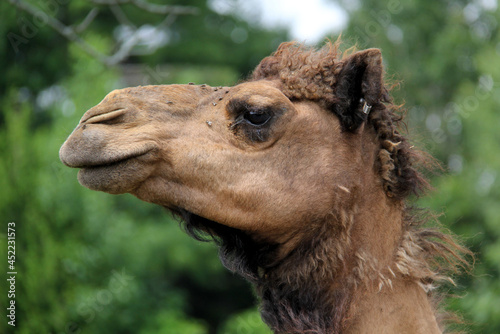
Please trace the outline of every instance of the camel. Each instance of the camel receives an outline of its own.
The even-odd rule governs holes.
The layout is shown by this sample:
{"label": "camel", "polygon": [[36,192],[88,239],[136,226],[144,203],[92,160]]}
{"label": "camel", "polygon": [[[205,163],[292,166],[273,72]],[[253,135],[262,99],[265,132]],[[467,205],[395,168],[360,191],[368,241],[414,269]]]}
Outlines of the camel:
{"label": "camel", "polygon": [[394,104],[385,82],[381,51],[377,49],[339,51],[342,43],[338,40],[315,49],[293,42],[282,43],[276,52],[262,60],[248,80],[231,87],[213,87],[206,85],[160,85],[128,88],[112,91],[96,106],[87,111],[60,150],[60,159],[68,167],[79,168],[78,179],[84,187],[113,194],[130,193],[142,200],[163,206],[182,218],[185,229],[197,239],[213,239],[219,244],[221,261],[230,270],[241,275],[253,284],[260,301],[261,317],[274,333],[441,333],[446,325],[435,299],[435,288],[443,281],[452,281],[449,275],[467,264],[466,251],[449,233],[421,226],[428,218],[410,205],[409,198],[422,195],[430,185],[422,173],[429,161],[428,155],[413,147],[401,130],[402,108]]}

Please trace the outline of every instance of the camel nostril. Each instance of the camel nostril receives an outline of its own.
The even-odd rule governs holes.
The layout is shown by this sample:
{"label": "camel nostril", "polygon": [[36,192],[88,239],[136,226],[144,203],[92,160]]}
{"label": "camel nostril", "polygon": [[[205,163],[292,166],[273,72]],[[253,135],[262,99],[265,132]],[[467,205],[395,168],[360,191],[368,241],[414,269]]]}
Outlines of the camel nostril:
{"label": "camel nostril", "polygon": [[119,119],[119,117],[125,114],[126,110],[121,108],[119,109],[113,110],[109,112],[101,113],[100,113],[93,115],[91,114],[86,117],[82,118],[81,122],[80,123],[90,124],[97,123],[106,123],[110,124],[111,121],[115,121],[112,123],[116,123]]}

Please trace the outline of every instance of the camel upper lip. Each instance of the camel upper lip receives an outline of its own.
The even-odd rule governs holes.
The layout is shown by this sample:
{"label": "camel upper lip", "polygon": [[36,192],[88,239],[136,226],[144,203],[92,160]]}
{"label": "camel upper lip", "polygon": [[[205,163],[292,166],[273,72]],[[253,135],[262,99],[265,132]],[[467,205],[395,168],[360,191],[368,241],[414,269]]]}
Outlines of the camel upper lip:
{"label": "camel upper lip", "polygon": [[87,155],[82,157],[78,155],[72,154],[66,154],[66,152],[61,151],[61,161],[66,165],[73,168],[95,168],[108,166],[116,164],[135,158],[145,155],[153,150],[155,146],[148,145],[141,148],[125,152],[116,153],[108,154],[99,154],[99,153]]}

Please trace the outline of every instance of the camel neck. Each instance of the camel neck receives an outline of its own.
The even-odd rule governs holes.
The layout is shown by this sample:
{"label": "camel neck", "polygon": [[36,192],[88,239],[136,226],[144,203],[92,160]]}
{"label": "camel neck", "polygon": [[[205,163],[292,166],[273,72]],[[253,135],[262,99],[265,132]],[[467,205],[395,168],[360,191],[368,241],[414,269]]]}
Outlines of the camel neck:
{"label": "camel neck", "polygon": [[[300,244],[296,246],[280,264],[266,271],[262,270],[256,283],[256,289],[261,299],[262,319],[277,333],[309,333],[326,334],[371,332],[376,333],[440,333],[431,303],[427,294],[416,279],[403,275],[396,267],[395,261],[403,236],[403,209],[395,205],[387,206],[380,205],[371,211],[354,211],[338,215],[339,219],[333,222],[318,224],[318,228]],[[366,240],[365,235],[384,235],[386,240],[377,239],[375,243],[357,242],[361,235]]]}
{"label": "camel neck", "polygon": [[346,321],[344,329],[341,333],[345,334],[366,333],[383,333],[394,334],[398,333],[433,334],[442,333],[435,315],[435,311],[429,300],[426,292],[415,281],[401,278],[392,279],[392,287],[385,287],[378,291],[357,291],[354,296],[355,300],[352,304],[348,320]]}
{"label": "camel neck", "polygon": [[256,283],[256,290],[261,300],[261,313],[263,319],[275,333],[341,333],[345,325],[345,321],[349,315],[355,284],[354,280],[347,278],[347,268],[344,264],[345,255],[348,249],[341,249],[345,238],[337,223],[319,223],[308,238],[301,238],[302,242],[294,247],[286,257],[278,264],[262,273]]}

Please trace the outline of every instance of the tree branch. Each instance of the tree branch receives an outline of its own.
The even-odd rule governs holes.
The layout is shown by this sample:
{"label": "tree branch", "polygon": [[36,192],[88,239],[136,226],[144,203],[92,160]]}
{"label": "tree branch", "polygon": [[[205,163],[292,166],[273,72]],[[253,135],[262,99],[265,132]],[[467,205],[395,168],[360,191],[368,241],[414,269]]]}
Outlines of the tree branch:
{"label": "tree branch", "polygon": [[[163,21],[154,28],[155,32],[159,31],[162,28],[170,26],[174,22],[177,17],[177,16],[173,14],[168,14]],[[132,51],[131,49],[129,55],[143,55],[148,54],[148,52]]]}
{"label": "tree branch", "polygon": [[198,8],[190,6],[161,5],[149,3],[143,0],[91,0],[93,3],[103,5],[109,5],[132,4],[139,8],[151,13],[162,14],[188,15],[195,15],[199,13]]}
{"label": "tree branch", "polygon": [[100,52],[91,45],[81,38],[78,34],[86,29],[98,14],[99,9],[94,8],[89,12],[84,20],[76,27],[66,25],[55,18],[48,15],[44,12],[23,0],[7,0],[18,9],[36,16],[43,14],[47,24],[70,41],[76,44],[87,53],[102,63],[108,66],[112,66],[118,64],[131,54],[132,49],[140,42],[139,32],[133,23],[128,19],[119,6],[121,4],[132,4],[139,8],[149,12],[163,15],[168,14],[165,18],[155,29],[156,30],[171,25],[175,20],[178,15],[190,15],[199,13],[198,8],[185,6],[174,6],[151,4],[143,0],[92,0],[93,3],[106,5],[110,6],[113,13],[120,24],[129,26],[135,29],[134,33],[125,41],[118,46],[117,51],[113,54],[108,56]]}
{"label": "tree branch", "polygon": [[75,43],[80,47],[86,52],[101,62],[110,65],[115,65],[107,63],[107,58],[105,55],[98,51],[78,36],[72,27],[65,25],[56,19],[46,14],[41,10],[22,0],[7,0],[11,3],[18,8],[35,16],[43,13],[47,19],[47,24],[57,31],[69,40]]}
{"label": "tree branch", "polygon": [[94,9],[90,10],[85,19],[77,26],[73,29],[77,32],[81,32],[87,29],[87,28],[90,24],[95,18],[98,14],[99,13],[99,9],[97,8],[92,8]]}
{"label": "tree branch", "polygon": [[120,24],[131,27],[135,29],[137,28],[128,18],[119,5],[109,5],[110,9],[117,20]]}

